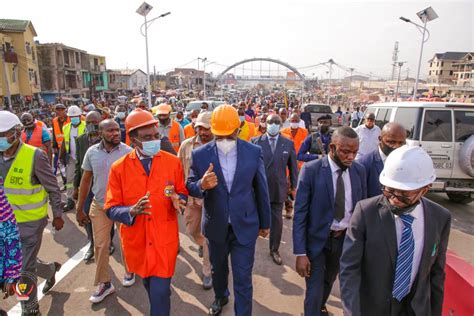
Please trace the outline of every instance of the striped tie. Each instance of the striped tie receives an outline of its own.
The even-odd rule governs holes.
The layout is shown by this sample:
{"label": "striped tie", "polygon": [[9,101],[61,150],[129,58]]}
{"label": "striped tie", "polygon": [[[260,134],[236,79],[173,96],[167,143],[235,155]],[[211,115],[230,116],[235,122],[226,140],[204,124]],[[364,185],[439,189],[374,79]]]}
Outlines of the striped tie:
{"label": "striped tie", "polygon": [[414,239],[411,225],[412,225],[414,218],[412,215],[404,214],[400,216],[404,226],[398,252],[396,264],[395,278],[393,286],[392,294],[394,298],[400,301],[409,293],[414,252]]}

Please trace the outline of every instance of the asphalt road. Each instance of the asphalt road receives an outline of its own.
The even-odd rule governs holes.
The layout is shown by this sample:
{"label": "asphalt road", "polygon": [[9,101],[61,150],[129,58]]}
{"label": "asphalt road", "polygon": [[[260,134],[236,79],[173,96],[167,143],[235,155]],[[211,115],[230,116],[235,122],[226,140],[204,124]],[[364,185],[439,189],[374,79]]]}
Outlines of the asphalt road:
{"label": "asphalt road", "polygon": [[[60,272],[63,277],[51,291],[40,300],[40,308],[43,315],[138,315],[147,314],[149,309],[147,295],[139,279],[130,289],[122,287],[120,281],[124,273],[119,252],[115,252],[110,261],[116,293],[108,297],[100,304],[91,305],[88,300],[94,289],[93,283],[95,263],[86,264],[79,259],[84,255],[80,251],[87,243],[85,231],[76,224],[73,213],[68,213],[65,218],[65,229],[53,235],[47,230],[44,234],[43,243],[39,257],[44,260],[67,263]],[[291,252],[291,220],[285,219],[281,250],[284,265],[276,266],[271,260],[268,250],[268,240],[258,238],[253,277],[254,290],[253,315],[301,315],[303,310],[304,290],[304,281],[294,270],[294,257]],[[172,315],[205,315],[208,307],[213,299],[213,292],[203,290],[201,286],[201,269],[197,249],[189,237],[181,233],[181,251],[178,257],[176,271],[172,281]],[[450,238],[449,248],[473,263],[474,243],[473,230],[474,216],[473,203],[466,205],[451,204],[442,194],[430,194],[430,198],[450,209],[453,214],[453,228]],[[328,308],[333,315],[342,315],[337,283],[329,300]],[[2,308],[8,311],[18,303],[14,297],[0,302]],[[231,294],[231,303],[226,306],[222,315],[233,315],[233,302]],[[20,315],[16,311],[9,315]],[[119,246],[116,239],[114,244]],[[72,257],[78,260],[73,262]],[[68,266],[72,267],[69,272]]]}

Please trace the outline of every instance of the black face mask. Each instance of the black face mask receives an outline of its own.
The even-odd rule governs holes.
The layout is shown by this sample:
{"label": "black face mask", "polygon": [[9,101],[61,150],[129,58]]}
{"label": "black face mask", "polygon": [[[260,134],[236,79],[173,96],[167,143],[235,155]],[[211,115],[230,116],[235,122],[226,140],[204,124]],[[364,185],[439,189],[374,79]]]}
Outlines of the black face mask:
{"label": "black face mask", "polygon": [[319,127],[319,129],[322,134],[326,134],[329,130],[329,126],[323,125]]}
{"label": "black face mask", "polygon": [[380,148],[383,153],[387,156],[393,151],[397,148],[393,148],[387,145],[382,141],[380,143]]}
{"label": "black face mask", "polygon": [[98,133],[99,127],[98,125],[92,124],[86,124],[86,129],[87,133],[91,134],[95,134]]}
{"label": "black face mask", "polygon": [[329,147],[331,148],[333,152],[333,156],[332,157],[337,166],[343,171],[344,171],[349,168],[348,167],[344,165],[338,156],[336,150],[334,146]]}
{"label": "black face mask", "polygon": [[160,123],[160,124],[165,126],[169,124],[170,120],[171,119],[168,118],[164,119],[158,119]]}
{"label": "black face mask", "polygon": [[394,206],[395,205],[390,204],[389,200],[384,196],[382,202],[384,205],[386,207],[395,215],[399,216],[405,214],[407,214],[411,212],[420,204],[420,200],[418,200],[413,204],[402,208]]}

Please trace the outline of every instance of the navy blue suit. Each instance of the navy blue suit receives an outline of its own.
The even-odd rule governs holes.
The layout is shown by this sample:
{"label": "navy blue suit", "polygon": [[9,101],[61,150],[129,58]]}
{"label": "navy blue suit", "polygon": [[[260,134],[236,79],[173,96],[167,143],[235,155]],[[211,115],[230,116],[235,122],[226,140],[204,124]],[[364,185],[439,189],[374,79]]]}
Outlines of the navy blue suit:
{"label": "navy blue suit", "polygon": [[[233,273],[235,302],[234,311],[236,315],[252,315],[252,271],[254,259],[255,245],[259,229],[270,229],[270,206],[267,182],[262,153],[260,147],[237,139],[237,164],[231,189],[229,192],[219,161],[215,140],[194,150],[192,154],[192,163],[187,181],[187,186],[190,196],[203,199],[204,208],[203,221],[203,233],[209,242],[210,257],[213,273],[213,286],[216,298],[223,298],[229,296],[228,285],[228,257],[230,253]],[[213,189],[201,191],[201,180],[209,166],[212,162],[219,184]]]}
{"label": "navy blue suit", "polygon": [[[330,230],[334,217],[335,194],[334,190],[331,170],[327,156],[322,159],[305,163],[300,172],[295,203],[295,210],[293,226],[293,247],[295,255],[306,255],[311,263],[311,276],[306,279],[305,315],[319,315],[324,296],[329,294],[325,292],[325,274],[330,267],[326,267],[327,263],[325,251],[332,246],[330,242]],[[352,211],[358,201],[366,198],[366,176],[364,167],[357,162],[353,162],[352,166],[348,169],[350,177],[352,196]],[[343,235],[338,246],[342,252]]]}
{"label": "navy blue suit", "polygon": [[288,181],[286,171],[288,167],[291,187],[292,189],[296,188],[297,182],[297,167],[296,154],[293,142],[279,134],[273,153],[269,141],[269,137],[266,133],[262,135],[254,138],[250,141],[262,148],[265,166],[270,199],[271,204],[272,214],[270,237],[270,251],[278,251],[281,240],[283,224],[282,216],[283,204],[287,197],[288,193]]}
{"label": "navy blue suit", "polygon": [[368,198],[376,196],[382,194],[382,190],[381,185],[379,179],[380,174],[384,168],[384,164],[380,155],[378,147],[377,149],[367,155],[363,155],[359,161],[365,168],[367,175],[367,196]]}
{"label": "navy blue suit", "polygon": [[310,152],[312,143],[312,140],[313,134],[317,137],[320,137],[326,154],[329,153],[329,145],[331,141],[331,135],[329,134],[321,134],[318,132],[312,133],[307,136],[301,145],[299,150],[297,154],[297,160],[300,161],[306,162],[318,159],[319,155]]}

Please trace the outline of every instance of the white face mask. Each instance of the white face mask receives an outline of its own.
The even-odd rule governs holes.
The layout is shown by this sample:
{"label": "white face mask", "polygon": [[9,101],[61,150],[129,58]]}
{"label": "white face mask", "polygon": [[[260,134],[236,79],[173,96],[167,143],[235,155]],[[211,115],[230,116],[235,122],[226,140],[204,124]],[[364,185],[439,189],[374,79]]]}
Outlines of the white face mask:
{"label": "white face mask", "polygon": [[232,150],[236,145],[236,140],[226,139],[219,139],[217,140],[216,141],[216,146],[225,154],[226,154]]}
{"label": "white face mask", "polygon": [[293,129],[297,129],[299,127],[299,123],[292,123],[294,122],[290,123],[290,128]]}

